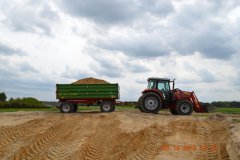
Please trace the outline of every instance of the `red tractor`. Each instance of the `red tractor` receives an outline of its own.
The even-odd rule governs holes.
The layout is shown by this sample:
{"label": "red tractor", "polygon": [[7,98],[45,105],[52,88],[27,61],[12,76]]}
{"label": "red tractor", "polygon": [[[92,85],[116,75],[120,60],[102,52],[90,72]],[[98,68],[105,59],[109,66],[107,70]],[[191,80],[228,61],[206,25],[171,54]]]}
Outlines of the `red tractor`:
{"label": "red tractor", "polygon": [[[193,91],[191,92],[183,91],[177,88],[174,88],[175,83],[173,79],[172,82],[170,79],[164,78],[148,78],[148,88],[143,91],[138,101],[138,107],[142,112],[151,113],[157,113],[162,109],[170,109],[170,112],[175,115],[190,115],[193,111],[197,112],[204,113],[211,111],[213,108],[210,107],[208,103],[200,103],[197,98],[194,92]],[[172,83],[172,87],[170,89],[170,87],[171,82]]]}

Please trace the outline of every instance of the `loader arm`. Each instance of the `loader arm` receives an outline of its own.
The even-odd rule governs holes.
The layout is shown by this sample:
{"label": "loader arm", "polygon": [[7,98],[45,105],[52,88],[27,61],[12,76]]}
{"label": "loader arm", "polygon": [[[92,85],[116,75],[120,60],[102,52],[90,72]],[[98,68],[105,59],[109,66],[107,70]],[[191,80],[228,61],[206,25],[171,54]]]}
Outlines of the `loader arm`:
{"label": "loader arm", "polygon": [[199,102],[198,98],[197,97],[194,92],[193,90],[190,94],[191,101],[192,101],[195,112],[206,113],[212,112],[214,111],[214,107],[209,105],[208,103],[203,103]]}
{"label": "loader arm", "polygon": [[197,112],[201,112],[202,110],[200,106],[200,103],[193,90],[190,94],[190,97],[193,104],[194,110]]}

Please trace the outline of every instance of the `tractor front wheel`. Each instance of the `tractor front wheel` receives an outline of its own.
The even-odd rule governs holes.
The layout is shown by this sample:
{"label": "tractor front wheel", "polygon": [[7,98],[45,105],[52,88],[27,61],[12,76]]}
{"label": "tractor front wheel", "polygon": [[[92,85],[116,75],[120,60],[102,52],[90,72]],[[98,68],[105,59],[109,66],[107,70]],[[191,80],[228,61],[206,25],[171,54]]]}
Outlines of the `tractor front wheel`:
{"label": "tractor front wheel", "polygon": [[152,92],[148,92],[148,93],[143,94],[141,98],[138,100],[140,101],[139,104],[141,108],[144,112],[153,113],[158,113],[159,111],[162,107],[162,102],[160,98],[157,94]]}
{"label": "tractor front wheel", "polygon": [[178,102],[176,108],[176,113],[179,115],[190,115],[193,111],[193,106],[191,102],[187,100],[182,100]]}

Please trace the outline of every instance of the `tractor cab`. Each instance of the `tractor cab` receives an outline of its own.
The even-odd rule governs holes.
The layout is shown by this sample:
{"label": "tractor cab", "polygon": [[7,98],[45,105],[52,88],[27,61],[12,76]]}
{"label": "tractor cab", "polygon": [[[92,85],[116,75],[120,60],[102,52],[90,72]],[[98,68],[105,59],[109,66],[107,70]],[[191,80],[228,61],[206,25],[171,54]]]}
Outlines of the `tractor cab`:
{"label": "tractor cab", "polygon": [[[173,96],[174,84],[174,80],[172,81],[169,80],[171,79],[163,78],[159,78],[151,77],[153,78],[148,78],[148,84],[147,89],[149,90],[153,89],[159,91],[161,93],[162,93],[165,103],[171,103],[173,100]],[[170,83],[173,82],[172,89],[170,87]]]}

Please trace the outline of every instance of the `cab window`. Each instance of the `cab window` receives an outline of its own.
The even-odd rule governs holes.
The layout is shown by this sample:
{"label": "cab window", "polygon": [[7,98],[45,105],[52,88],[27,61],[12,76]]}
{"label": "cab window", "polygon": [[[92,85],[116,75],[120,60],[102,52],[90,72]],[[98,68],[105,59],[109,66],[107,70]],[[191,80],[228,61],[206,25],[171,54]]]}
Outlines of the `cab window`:
{"label": "cab window", "polygon": [[158,85],[158,90],[162,90],[165,89],[165,86],[163,82],[159,82]]}
{"label": "cab window", "polygon": [[158,82],[158,90],[162,90],[169,91],[169,83],[167,82]]}
{"label": "cab window", "polygon": [[156,81],[149,81],[148,84],[148,89],[155,89],[156,87]]}

